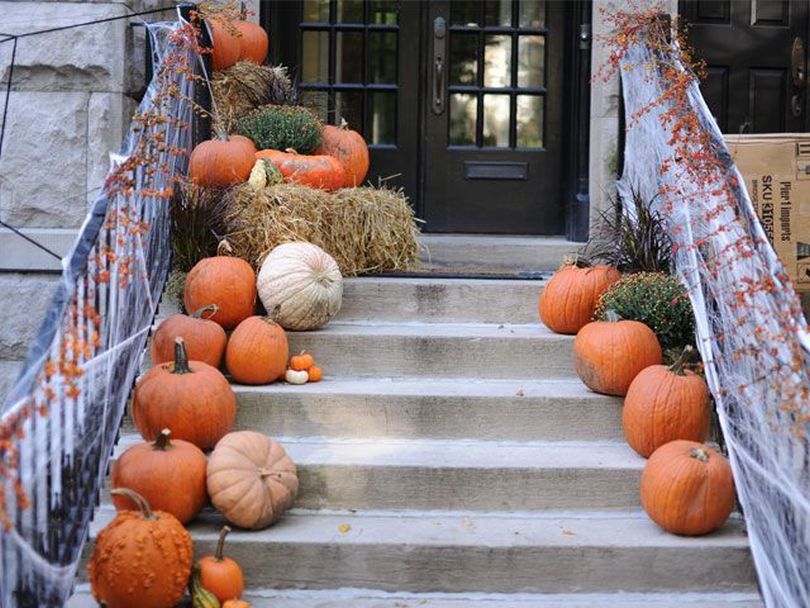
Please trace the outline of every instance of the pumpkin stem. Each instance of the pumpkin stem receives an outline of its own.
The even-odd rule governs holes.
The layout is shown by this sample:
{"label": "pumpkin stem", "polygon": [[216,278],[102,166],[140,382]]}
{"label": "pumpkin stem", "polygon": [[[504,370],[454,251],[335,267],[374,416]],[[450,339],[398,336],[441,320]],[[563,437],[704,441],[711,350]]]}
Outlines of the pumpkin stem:
{"label": "pumpkin stem", "polygon": [[226,525],[222,527],[220,532],[214,556],[216,561],[219,562],[223,561],[224,557],[223,554],[225,539],[227,535],[231,532],[231,528]]}
{"label": "pumpkin stem", "polygon": [[581,269],[592,267],[592,263],[586,258],[578,254],[566,256],[563,259],[562,267],[570,266],[574,266]]}
{"label": "pumpkin stem", "polygon": [[696,448],[692,448],[690,451],[690,457],[695,458],[701,462],[705,463],[709,461],[709,455],[705,448],[701,447]]}
{"label": "pumpkin stem", "polygon": [[128,488],[115,488],[110,491],[110,494],[116,496],[118,495],[127,497],[137,505],[144,519],[151,520],[156,519],[149,504],[143,496],[136,492]]}
{"label": "pumpkin stem", "polygon": [[219,308],[216,304],[210,304],[200,308],[193,312],[190,316],[196,319],[202,319],[204,314],[207,312],[211,312],[213,314],[204,318],[209,319],[212,317],[218,312]]}
{"label": "pumpkin stem", "polygon": [[678,358],[668,369],[677,375],[681,376],[685,375],[684,368],[685,363],[689,360],[694,349],[691,345],[686,345]]}
{"label": "pumpkin stem", "polygon": [[175,340],[174,355],[174,366],[171,373],[179,375],[193,372],[192,371],[189,365],[187,352],[183,338],[178,336]]}
{"label": "pumpkin stem", "polygon": [[286,153],[294,155],[298,155],[299,153],[293,148],[287,148],[283,151]]}
{"label": "pumpkin stem", "polygon": [[621,316],[614,310],[609,310],[605,312],[605,317],[608,322],[615,323],[623,320]]}
{"label": "pumpkin stem", "polygon": [[165,427],[160,433],[156,439],[153,445],[153,449],[163,451],[165,451],[173,446],[170,441],[171,430]]}
{"label": "pumpkin stem", "polygon": [[233,254],[233,249],[228,240],[223,238],[223,239],[219,241],[216,252],[217,256],[229,256]]}
{"label": "pumpkin stem", "polygon": [[348,130],[349,124],[345,119],[344,117],[341,117],[340,122],[338,126],[341,130]]}

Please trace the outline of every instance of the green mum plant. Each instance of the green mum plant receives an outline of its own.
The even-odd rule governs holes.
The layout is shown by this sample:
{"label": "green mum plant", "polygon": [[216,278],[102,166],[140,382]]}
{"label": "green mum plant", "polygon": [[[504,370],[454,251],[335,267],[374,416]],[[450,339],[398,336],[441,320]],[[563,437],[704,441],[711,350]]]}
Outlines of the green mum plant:
{"label": "green mum plant", "polygon": [[255,109],[241,118],[236,123],[235,132],[251,139],[259,150],[266,149],[285,150],[290,148],[301,154],[310,154],[316,150],[320,144],[323,124],[314,113],[302,107],[294,106],[265,105]]}

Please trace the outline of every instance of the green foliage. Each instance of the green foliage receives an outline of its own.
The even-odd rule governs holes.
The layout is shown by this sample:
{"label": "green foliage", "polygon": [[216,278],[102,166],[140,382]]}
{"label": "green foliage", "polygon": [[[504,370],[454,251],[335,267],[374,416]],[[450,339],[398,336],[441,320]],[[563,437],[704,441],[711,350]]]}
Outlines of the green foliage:
{"label": "green foliage", "polygon": [[265,105],[255,109],[241,118],[236,122],[235,132],[251,139],[259,150],[266,149],[284,150],[291,148],[300,154],[311,154],[320,144],[323,125],[316,115],[305,108],[294,106]]}
{"label": "green foliage", "polygon": [[658,272],[642,272],[625,276],[615,283],[600,297],[595,314],[596,318],[605,320],[607,311],[612,310],[624,319],[641,321],[653,330],[665,351],[672,350],[680,351],[688,344],[694,344],[694,316],[686,289],[677,277]]}

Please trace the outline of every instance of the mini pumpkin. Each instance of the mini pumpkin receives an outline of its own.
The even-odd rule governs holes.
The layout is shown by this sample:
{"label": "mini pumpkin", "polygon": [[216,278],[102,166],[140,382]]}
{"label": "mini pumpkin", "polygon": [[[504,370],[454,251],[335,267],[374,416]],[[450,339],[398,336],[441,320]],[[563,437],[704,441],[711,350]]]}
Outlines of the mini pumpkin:
{"label": "mini pumpkin", "polygon": [[345,120],[341,120],[341,124],[337,126],[328,125],[324,127],[321,137],[321,144],[315,153],[335,157],[341,164],[344,174],[341,186],[347,188],[358,186],[363,183],[369,168],[369,154],[368,147],[363,137],[358,132],[351,130]]}
{"label": "mini pumpkin", "polygon": [[342,301],[342,276],[335,260],[318,246],[304,242],[295,242],[280,245],[273,249],[263,262],[257,280],[258,292],[265,309],[274,312],[273,317],[283,328],[293,330],[308,330],[320,328],[330,321],[339,311]]}
{"label": "mini pumpkin", "polygon": [[251,141],[242,136],[239,140],[229,139],[216,139],[200,142],[193,150],[189,159],[189,177],[192,182],[200,186],[208,188],[224,188],[247,180],[255,162],[255,147],[251,144],[249,149],[245,141]]}
{"label": "mini pumpkin", "polygon": [[193,559],[192,539],[180,522],[171,514],[152,510],[145,499],[130,489],[116,488],[111,491],[112,497],[125,496],[139,506],[137,511],[122,511],[98,534],[88,565],[88,576],[92,593],[97,602],[111,608],[171,608],[181,600],[190,576]]}
{"label": "mini pumpkin", "polygon": [[306,384],[309,380],[309,375],[308,371],[304,370],[296,371],[298,370],[288,369],[285,373],[285,381],[290,384],[297,385],[301,385]]}
{"label": "mini pumpkin", "polygon": [[154,441],[163,429],[170,428],[174,438],[189,441],[201,449],[209,449],[228,432],[235,420],[236,399],[229,383],[219,370],[199,361],[188,361],[183,339],[178,337],[175,346],[175,361],[155,366],[143,375],[135,387],[131,410],[132,420],[144,439]]}
{"label": "mini pumpkin", "polygon": [[322,379],[323,375],[322,368],[314,364],[308,371],[307,369],[308,377],[308,382],[318,382]]}
{"label": "mini pumpkin", "polygon": [[290,360],[290,369],[297,371],[307,371],[314,365],[315,361],[312,355],[303,351],[298,355],[292,356]]}
{"label": "mini pumpkin", "polygon": [[198,563],[200,582],[205,589],[211,592],[222,602],[239,598],[244,590],[244,577],[241,567],[234,560],[223,556],[225,538],[231,530],[228,526],[223,526],[220,532],[215,553],[201,558]]}
{"label": "mini pumpkin", "polygon": [[646,367],[661,364],[662,358],[661,346],[652,330],[641,322],[622,320],[611,310],[606,321],[597,321],[587,324],[578,332],[573,345],[576,371],[581,380],[593,391],[611,395],[624,396],[635,377]]}
{"label": "mini pumpkin", "polygon": [[247,601],[239,599],[240,600],[230,600],[222,604],[222,608],[250,608],[250,604]]}
{"label": "mini pumpkin", "polygon": [[277,521],[292,504],[297,493],[299,484],[295,465],[282,446],[271,438],[254,431],[231,432],[221,439],[210,456],[207,475],[207,486],[209,495],[214,506],[232,524],[248,529],[262,529]]}
{"label": "mini pumpkin", "polygon": [[231,335],[226,350],[226,367],[235,381],[245,384],[270,384],[284,375],[289,354],[288,340],[284,329],[269,317],[252,316],[240,323]]}
{"label": "mini pumpkin", "polygon": [[272,162],[280,171],[286,182],[294,183],[322,190],[333,191],[340,188],[344,179],[344,169],[338,160],[332,156],[326,155],[305,155],[299,154],[294,150],[289,148],[285,151],[275,150],[262,150],[256,153],[256,159],[266,159]]}
{"label": "mini pumpkin", "polygon": [[263,64],[268,54],[269,40],[266,30],[259,25],[252,22],[238,20],[230,23],[240,35],[238,38],[239,46],[238,61],[247,61],[258,64]]}
{"label": "mini pumpkin", "polygon": [[644,509],[652,520],[671,533],[690,536],[706,534],[723,526],[734,507],[735,495],[732,471],[727,459],[707,446],[700,443],[686,440],[676,440],[659,447],[648,460],[641,478],[641,501]]}
{"label": "mini pumpkin", "polygon": [[226,333],[220,325],[205,317],[216,313],[219,308],[215,305],[208,305],[200,308],[190,315],[178,314],[173,315],[162,322],[152,337],[150,351],[153,364],[158,364],[173,360],[174,354],[175,339],[180,336],[184,339],[188,356],[190,359],[204,362],[214,367],[219,367],[222,361],[227,341]]}

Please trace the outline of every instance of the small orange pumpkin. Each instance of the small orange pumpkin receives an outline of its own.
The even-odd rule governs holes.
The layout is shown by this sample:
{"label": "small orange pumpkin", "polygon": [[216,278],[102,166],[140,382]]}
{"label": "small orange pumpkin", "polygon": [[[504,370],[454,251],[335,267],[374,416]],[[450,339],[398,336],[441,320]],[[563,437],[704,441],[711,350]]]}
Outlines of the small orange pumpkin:
{"label": "small orange pumpkin", "polygon": [[248,61],[258,64],[263,64],[268,54],[269,40],[266,30],[257,24],[247,21],[232,21],[231,25],[241,34],[238,38],[239,44],[239,61]]}
{"label": "small orange pumpkin", "polygon": [[659,447],[673,440],[682,439],[703,442],[708,436],[710,420],[709,401],[709,391],[703,378],[684,368],[684,362],[693,348],[687,346],[679,359],[672,366],[654,365],[642,370],[631,383],[625,399],[623,411],[623,424],[625,436],[630,446],[643,457],[648,457]]}
{"label": "small orange pumpkin", "polygon": [[221,608],[250,608],[250,604],[244,600],[239,599],[237,600],[230,600],[223,603]]}
{"label": "small orange pumpkin", "polygon": [[663,528],[671,533],[690,536],[706,534],[722,527],[733,509],[735,501],[734,482],[731,468],[726,458],[710,448],[700,443],[686,440],[677,440],[668,443],[657,449],[648,460],[641,478],[641,503],[649,517]]}
{"label": "small orange pumpkin", "polygon": [[283,152],[278,150],[262,150],[256,153],[255,159],[265,158],[271,161],[280,170],[286,182],[294,183],[328,191],[333,191],[339,189],[343,183],[344,173],[341,163],[334,157],[327,155],[301,155],[290,148]]}
{"label": "small orange pumpkin", "polygon": [[235,381],[245,384],[268,384],[280,378],[285,372],[289,354],[289,348],[286,333],[283,328],[268,317],[253,316],[242,321],[232,333],[227,346],[225,358],[227,369]]}
{"label": "small orange pumpkin", "polygon": [[316,365],[314,365],[308,369],[308,382],[317,382],[321,380],[323,376],[322,368]]}
{"label": "small orange pumpkin", "polygon": [[369,168],[369,154],[368,147],[363,137],[356,131],[349,129],[348,124],[344,119],[339,126],[326,125],[323,130],[321,144],[314,154],[329,155],[335,157],[340,163],[344,171],[342,187],[347,188],[358,186],[363,183]]}
{"label": "small orange pumpkin", "polygon": [[248,148],[245,142],[246,138],[240,136],[239,141],[233,138],[221,140],[217,139],[204,141],[195,146],[189,158],[189,178],[196,185],[209,188],[227,187],[239,183],[245,182],[249,176],[255,162],[255,146],[251,143],[252,150]]}
{"label": "small orange pumpkin", "polygon": [[619,271],[609,266],[603,265],[592,266],[582,258],[566,261],[545,286],[540,296],[538,307],[540,318],[545,325],[554,332],[564,334],[575,334],[592,319],[600,296],[606,289],[621,277]]}
{"label": "small orange pumpkin", "polygon": [[614,311],[608,311],[607,316],[608,320],[588,323],[577,334],[573,345],[576,371],[581,380],[593,391],[611,395],[624,396],[635,377],[648,366],[662,364],[662,350],[657,338],[652,330],[642,322],[622,320]]}
{"label": "small orange pumpkin", "polygon": [[218,16],[214,16],[207,20],[211,34],[213,46],[212,51],[212,65],[214,70],[223,70],[233,65],[239,60],[241,47],[240,46],[240,38],[237,34],[237,29],[228,21]]}
{"label": "small orange pumpkin", "polygon": [[201,558],[198,563],[200,582],[205,589],[217,596],[220,602],[237,599],[241,596],[244,590],[244,578],[242,570],[238,563],[232,559],[223,556],[225,539],[231,528],[227,526],[223,526],[220,532],[215,553]]}
{"label": "small orange pumpkin", "polygon": [[303,351],[298,355],[291,357],[290,362],[290,368],[296,371],[307,371],[314,365],[315,361],[312,355]]}
{"label": "small orange pumpkin", "polygon": [[215,314],[219,308],[215,305],[208,305],[200,308],[190,315],[178,314],[173,315],[162,322],[152,337],[150,351],[153,364],[158,364],[173,360],[175,341],[176,337],[182,337],[185,341],[187,353],[190,359],[204,362],[214,367],[219,367],[223,358],[227,341],[226,333],[220,325],[213,321],[203,317],[207,314]]}

